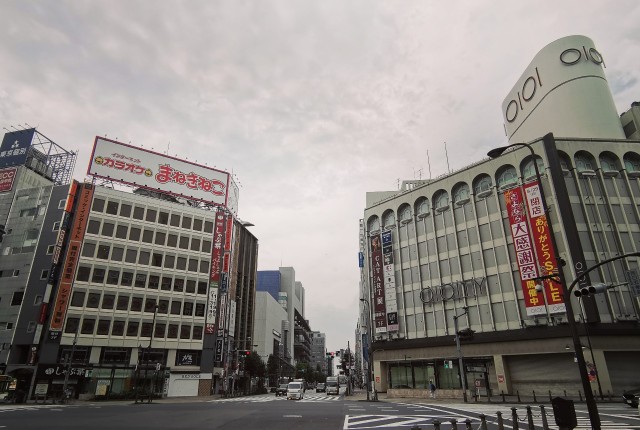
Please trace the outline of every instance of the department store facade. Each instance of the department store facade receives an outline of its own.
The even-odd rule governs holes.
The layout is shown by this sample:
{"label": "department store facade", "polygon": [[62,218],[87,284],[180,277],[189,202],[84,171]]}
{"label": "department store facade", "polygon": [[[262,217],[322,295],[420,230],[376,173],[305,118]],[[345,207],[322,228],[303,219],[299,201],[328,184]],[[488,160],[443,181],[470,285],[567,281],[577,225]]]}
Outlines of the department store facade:
{"label": "department store facade", "polygon": [[[639,273],[640,260],[636,257],[622,258],[592,271],[580,285],[604,283],[611,287],[606,292],[581,298],[564,296],[551,277],[560,269],[569,283],[586,270],[606,259],[640,251],[640,141],[634,131],[638,125],[621,124],[618,114],[607,116],[618,122],[605,125],[607,137],[555,138],[554,133],[539,132],[538,137],[524,142],[534,151],[542,182],[540,191],[530,149],[517,145],[497,159],[483,159],[459,171],[430,180],[405,182],[399,192],[368,193],[360,231],[363,262],[361,290],[364,331],[372,334],[373,377],[377,391],[400,389],[425,389],[432,380],[438,388],[460,394],[462,374],[471,392],[495,393],[568,392],[576,396],[581,388],[564,302],[571,299],[594,393],[619,393],[638,383],[636,366],[640,359],[639,293],[628,281]],[[545,67],[569,48],[552,43],[532,63],[544,77]],[[460,373],[455,337],[455,321],[469,338],[462,341],[463,369]],[[504,128],[509,133],[534,134],[544,121],[534,118],[538,125]],[[566,97],[579,93],[581,98],[589,82],[566,78],[580,89],[563,88]],[[590,43],[589,39],[578,37],[561,39],[560,44]],[[550,246],[548,220],[552,223],[558,249]],[[635,104],[622,118],[637,118],[640,107]],[[540,192],[544,193],[549,209],[546,214],[540,211]],[[593,77],[593,71],[573,69],[570,73]],[[554,106],[540,103],[535,109],[552,111]],[[528,70],[516,87],[526,87]],[[604,97],[597,79],[596,99]],[[581,135],[569,129],[561,130],[564,135]],[[567,264],[557,268],[556,255]],[[526,240],[517,232],[523,225]],[[558,96],[554,94],[545,98],[546,103]],[[603,67],[593,62],[584,67]],[[575,129],[582,127],[577,119]]]}

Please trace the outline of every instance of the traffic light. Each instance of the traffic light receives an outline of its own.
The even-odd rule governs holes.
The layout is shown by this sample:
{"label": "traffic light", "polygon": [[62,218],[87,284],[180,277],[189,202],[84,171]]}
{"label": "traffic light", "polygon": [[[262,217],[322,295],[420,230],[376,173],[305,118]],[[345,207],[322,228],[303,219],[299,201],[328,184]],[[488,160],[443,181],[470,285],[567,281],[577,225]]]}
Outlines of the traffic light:
{"label": "traffic light", "polygon": [[603,283],[592,285],[574,290],[574,295],[577,297],[582,297],[589,296],[601,293],[605,291],[611,287]]}
{"label": "traffic light", "polygon": [[238,353],[240,357],[245,357],[250,355],[251,353],[251,351],[247,350],[238,350]]}
{"label": "traffic light", "polygon": [[460,340],[469,340],[473,339],[475,331],[469,328],[465,329],[463,329],[457,332]]}

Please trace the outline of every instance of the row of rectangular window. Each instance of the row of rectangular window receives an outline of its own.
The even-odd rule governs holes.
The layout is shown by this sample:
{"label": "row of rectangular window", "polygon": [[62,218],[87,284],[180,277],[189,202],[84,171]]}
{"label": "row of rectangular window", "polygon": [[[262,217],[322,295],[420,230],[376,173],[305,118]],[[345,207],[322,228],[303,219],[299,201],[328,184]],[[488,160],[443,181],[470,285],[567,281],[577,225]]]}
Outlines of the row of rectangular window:
{"label": "row of rectangular window", "polygon": [[186,235],[180,235],[169,233],[165,230],[159,231],[119,223],[117,224],[104,219],[102,223],[97,219],[90,219],[87,226],[87,233],[137,242],[141,241],[146,243],[206,253],[211,253],[212,240],[208,239],[203,239]]}
{"label": "row of rectangular window", "polygon": [[206,233],[213,233],[213,222],[194,217],[189,216],[151,208],[147,208],[140,206],[127,203],[120,203],[119,201],[111,200],[106,201],[100,198],[94,198],[92,208],[92,212],[97,212],[156,223],[198,231],[203,231]]}
{"label": "row of rectangular window", "polygon": [[[115,320],[99,318],[96,325],[96,318],[84,317],[80,326],[80,318],[69,317],[65,327],[65,333],[76,333],[80,327],[79,333],[90,335],[103,335],[137,337],[151,337],[152,327],[153,323],[144,321],[141,325],[139,321],[131,320],[125,323],[123,320]],[[170,339],[185,339],[202,340],[203,334],[203,326],[186,324],[155,322],[154,338],[159,339],[165,338]]]}
{"label": "row of rectangular window", "polygon": [[149,265],[155,267],[163,267],[167,269],[183,270],[203,274],[209,273],[210,260],[201,260],[197,257],[160,252],[152,252],[132,246],[127,247],[113,246],[112,244],[104,242],[95,243],[90,241],[84,243],[82,251],[83,257],[114,261],[140,265]]}
{"label": "row of rectangular window", "polygon": [[159,300],[155,297],[147,297],[145,298],[137,296],[132,297],[127,294],[118,294],[116,300],[116,295],[107,293],[103,294],[94,292],[87,293],[83,291],[78,290],[73,292],[70,306],[80,308],[84,307],[97,309],[100,305],[101,309],[113,310],[113,309],[122,311],[143,312],[153,313],[158,305],[157,314],[161,314],[179,315],[201,317],[205,317],[205,303],[199,302],[183,301],[179,299],[160,299]]}
{"label": "row of rectangular window", "polygon": [[207,282],[180,277],[164,276],[139,271],[135,272],[113,268],[106,269],[98,267],[93,267],[93,272],[91,266],[80,265],[78,269],[76,277],[76,281],[83,282],[89,282],[90,278],[92,284],[101,284],[105,283],[109,285],[152,289],[157,290],[171,291],[191,293],[195,293],[203,295],[207,295]]}

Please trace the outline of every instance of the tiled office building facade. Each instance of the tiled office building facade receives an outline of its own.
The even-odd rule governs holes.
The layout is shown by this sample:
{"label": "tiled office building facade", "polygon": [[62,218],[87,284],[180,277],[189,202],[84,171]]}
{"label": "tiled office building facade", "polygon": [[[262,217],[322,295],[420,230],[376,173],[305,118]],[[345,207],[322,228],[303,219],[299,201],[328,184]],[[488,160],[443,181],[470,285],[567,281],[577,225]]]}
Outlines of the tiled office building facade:
{"label": "tiled office building facade", "polygon": [[[74,360],[77,364],[91,367],[90,378],[72,380],[81,394],[91,395],[102,394],[98,384],[108,385],[108,394],[115,397],[130,392],[138,379],[147,378],[154,386],[154,392],[170,396],[211,394],[212,375],[200,371],[204,364],[203,348],[213,234],[216,212],[104,187],[95,186],[61,340],[61,345],[71,345],[77,332]],[[237,274],[230,277],[229,293],[233,306],[231,329],[240,342],[231,349],[251,349],[249,335],[252,331],[257,257],[257,240],[236,221],[233,266]],[[144,375],[133,373],[139,363],[143,364]],[[144,365],[148,362],[154,365],[151,370]]]}

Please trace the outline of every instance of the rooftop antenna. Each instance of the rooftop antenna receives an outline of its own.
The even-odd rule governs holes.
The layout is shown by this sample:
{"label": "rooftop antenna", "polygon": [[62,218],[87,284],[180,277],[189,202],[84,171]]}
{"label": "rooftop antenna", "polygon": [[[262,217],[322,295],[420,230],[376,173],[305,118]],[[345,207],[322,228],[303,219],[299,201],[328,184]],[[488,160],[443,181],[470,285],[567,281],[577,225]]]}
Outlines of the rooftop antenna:
{"label": "rooftop antenna", "polygon": [[429,150],[427,148],[427,157],[429,173],[429,177],[430,181],[432,179],[431,170],[429,154]]}
{"label": "rooftop antenna", "polygon": [[445,150],[445,154],[447,163],[448,174],[449,173],[451,172],[449,164],[448,154],[447,150],[446,141],[444,143]]}

